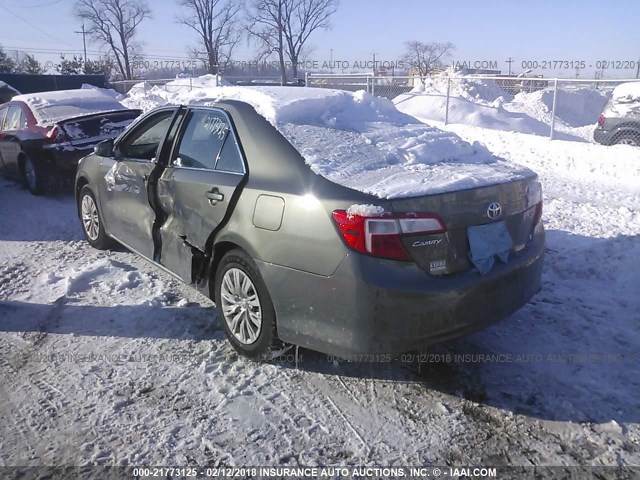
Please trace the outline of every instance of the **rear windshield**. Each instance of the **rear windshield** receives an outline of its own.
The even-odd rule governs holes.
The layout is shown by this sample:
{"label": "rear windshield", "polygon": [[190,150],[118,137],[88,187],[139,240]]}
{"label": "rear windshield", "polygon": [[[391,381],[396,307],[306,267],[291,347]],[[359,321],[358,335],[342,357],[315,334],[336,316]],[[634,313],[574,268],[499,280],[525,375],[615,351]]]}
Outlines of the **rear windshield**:
{"label": "rear windshield", "polygon": [[609,114],[613,113],[620,116],[640,116],[640,83],[625,83],[615,88],[613,92],[612,97],[608,104],[607,109]]}
{"label": "rear windshield", "polygon": [[124,111],[104,114],[80,120],[72,120],[64,123],[63,127],[68,136],[73,140],[78,140],[99,137],[112,138],[117,136],[139,115],[139,111]]}

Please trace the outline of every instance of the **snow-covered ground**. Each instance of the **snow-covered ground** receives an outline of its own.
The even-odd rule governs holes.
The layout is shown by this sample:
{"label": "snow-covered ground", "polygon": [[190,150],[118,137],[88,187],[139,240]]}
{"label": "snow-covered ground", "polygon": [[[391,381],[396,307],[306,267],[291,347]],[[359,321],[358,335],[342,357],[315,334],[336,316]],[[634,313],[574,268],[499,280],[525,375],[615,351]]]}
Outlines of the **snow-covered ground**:
{"label": "snow-covered ground", "polygon": [[548,244],[542,292],[521,310],[499,324],[468,337],[430,348],[420,369],[409,357],[378,364],[335,363],[323,355],[301,349],[297,368],[291,357],[261,365],[238,357],[226,341],[211,302],[126,250],[95,251],[84,242],[71,193],[50,198],[34,197],[17,184],[0,178],[0,465],[100,464],[229,465],[428,465],[459,464],[572,465],[636,465],[640,463],[640,299],[640,150],[627,146],[608,147],[459,125],[439,126],[470,142],[481,140],[493,153],[537,171],[543,183]]}

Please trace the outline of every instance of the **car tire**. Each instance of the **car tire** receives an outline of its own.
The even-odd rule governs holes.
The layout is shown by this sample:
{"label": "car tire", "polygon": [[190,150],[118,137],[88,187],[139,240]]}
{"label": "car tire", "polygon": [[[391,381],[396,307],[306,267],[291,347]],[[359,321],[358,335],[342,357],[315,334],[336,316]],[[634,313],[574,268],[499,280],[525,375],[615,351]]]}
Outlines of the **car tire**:
{"label": "car tire", "polygon": [[33,195],[43,195],[48,190],[48,181],[46,177],[46,173],[44,167],[37,162],[35,162],[29,157],[26,155],[21,163],[21,169],[24,181],[26,186]]}
{"label": "car tire", "polygon": [[243,355],[253,360],[267,360],[272,358],[273,352],[282,346],[277,334],[275,310],[266,286],[254,262],[248,254],[238,248],[225,254],[216,271],[214,287],[214,293],[217,312],[228,339],[234,348]]}
{"label": "car tire", "polygon": [[640,146],[640,134],[635,133],[631,132],[622,132],[615,137],[613,144],[621,144],[633,146]]}
{"label": "car tire", "polygon": [[85,239],[94,248],[102,250],[108,249],[113,244],[113,240],[106,234],[100,212],[94,194],[87,184],[81,190],[78,199],[78,209]]}

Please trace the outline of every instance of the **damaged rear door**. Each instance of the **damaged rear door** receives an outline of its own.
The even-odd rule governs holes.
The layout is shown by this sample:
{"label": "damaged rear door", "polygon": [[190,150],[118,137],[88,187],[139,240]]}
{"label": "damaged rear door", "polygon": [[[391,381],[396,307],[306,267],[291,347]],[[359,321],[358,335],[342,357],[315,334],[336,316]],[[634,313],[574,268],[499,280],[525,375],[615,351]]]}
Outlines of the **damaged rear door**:
{"label": "damaged rear door", "polygon": [[187,114],[181,130],[181,135],[173,151],[172,158],[158,180],[158,200],[164,217],[159,232],[161,247],[160,263],[189,283],[197,283],[205,263],[204,259],[212,233],[223,223],[230,214],[246,173],[246,168],[230,118],[223,110],[205,107],[193,107]]}
{"label": "damaged rear door", "polygon": [[109,233],[127,247],[150,259],[154,259],[155,248],[153,231],[156,220],[155,200],[156,196],[155,191],[157,178],[164,167],[160,157],[165,149],[171,126],[176,124],[177,108],[169,108],[151,115],[134,127],[121,138],[114,147],[114,158],[103,158],[102,170],[104,175],[100,193],[102,210]]}

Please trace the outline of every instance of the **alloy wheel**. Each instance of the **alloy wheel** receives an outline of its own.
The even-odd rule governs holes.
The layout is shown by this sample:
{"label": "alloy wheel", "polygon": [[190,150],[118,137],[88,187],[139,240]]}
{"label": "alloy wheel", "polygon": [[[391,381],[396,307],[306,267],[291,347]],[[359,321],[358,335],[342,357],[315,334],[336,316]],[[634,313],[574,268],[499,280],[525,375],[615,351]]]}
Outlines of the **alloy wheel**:
{"label": "alloy wheel", "polygon": [[634,139],[626,137],[621,139],[617,142],[618,144],[634,146],[638,146],[638,141],[637,143]]}
{"label": "alloy wheel", "polygon": [[255,285],[247,274],[238,268],[231,268],[224,273],[221,284],[221,303],[224,319],[234,337],[240,342],[246,345],[256,342],[261,331],[262,325],[262,309]]}
{"label": "alloy wheel", "polygon": [[96,205],[94,199],[89,195],[85,195],[82,200],[81,205],[81,212],[83,225],[86,233],[90,240],[94,241],[98,238],[100,226],[100,222]]}

